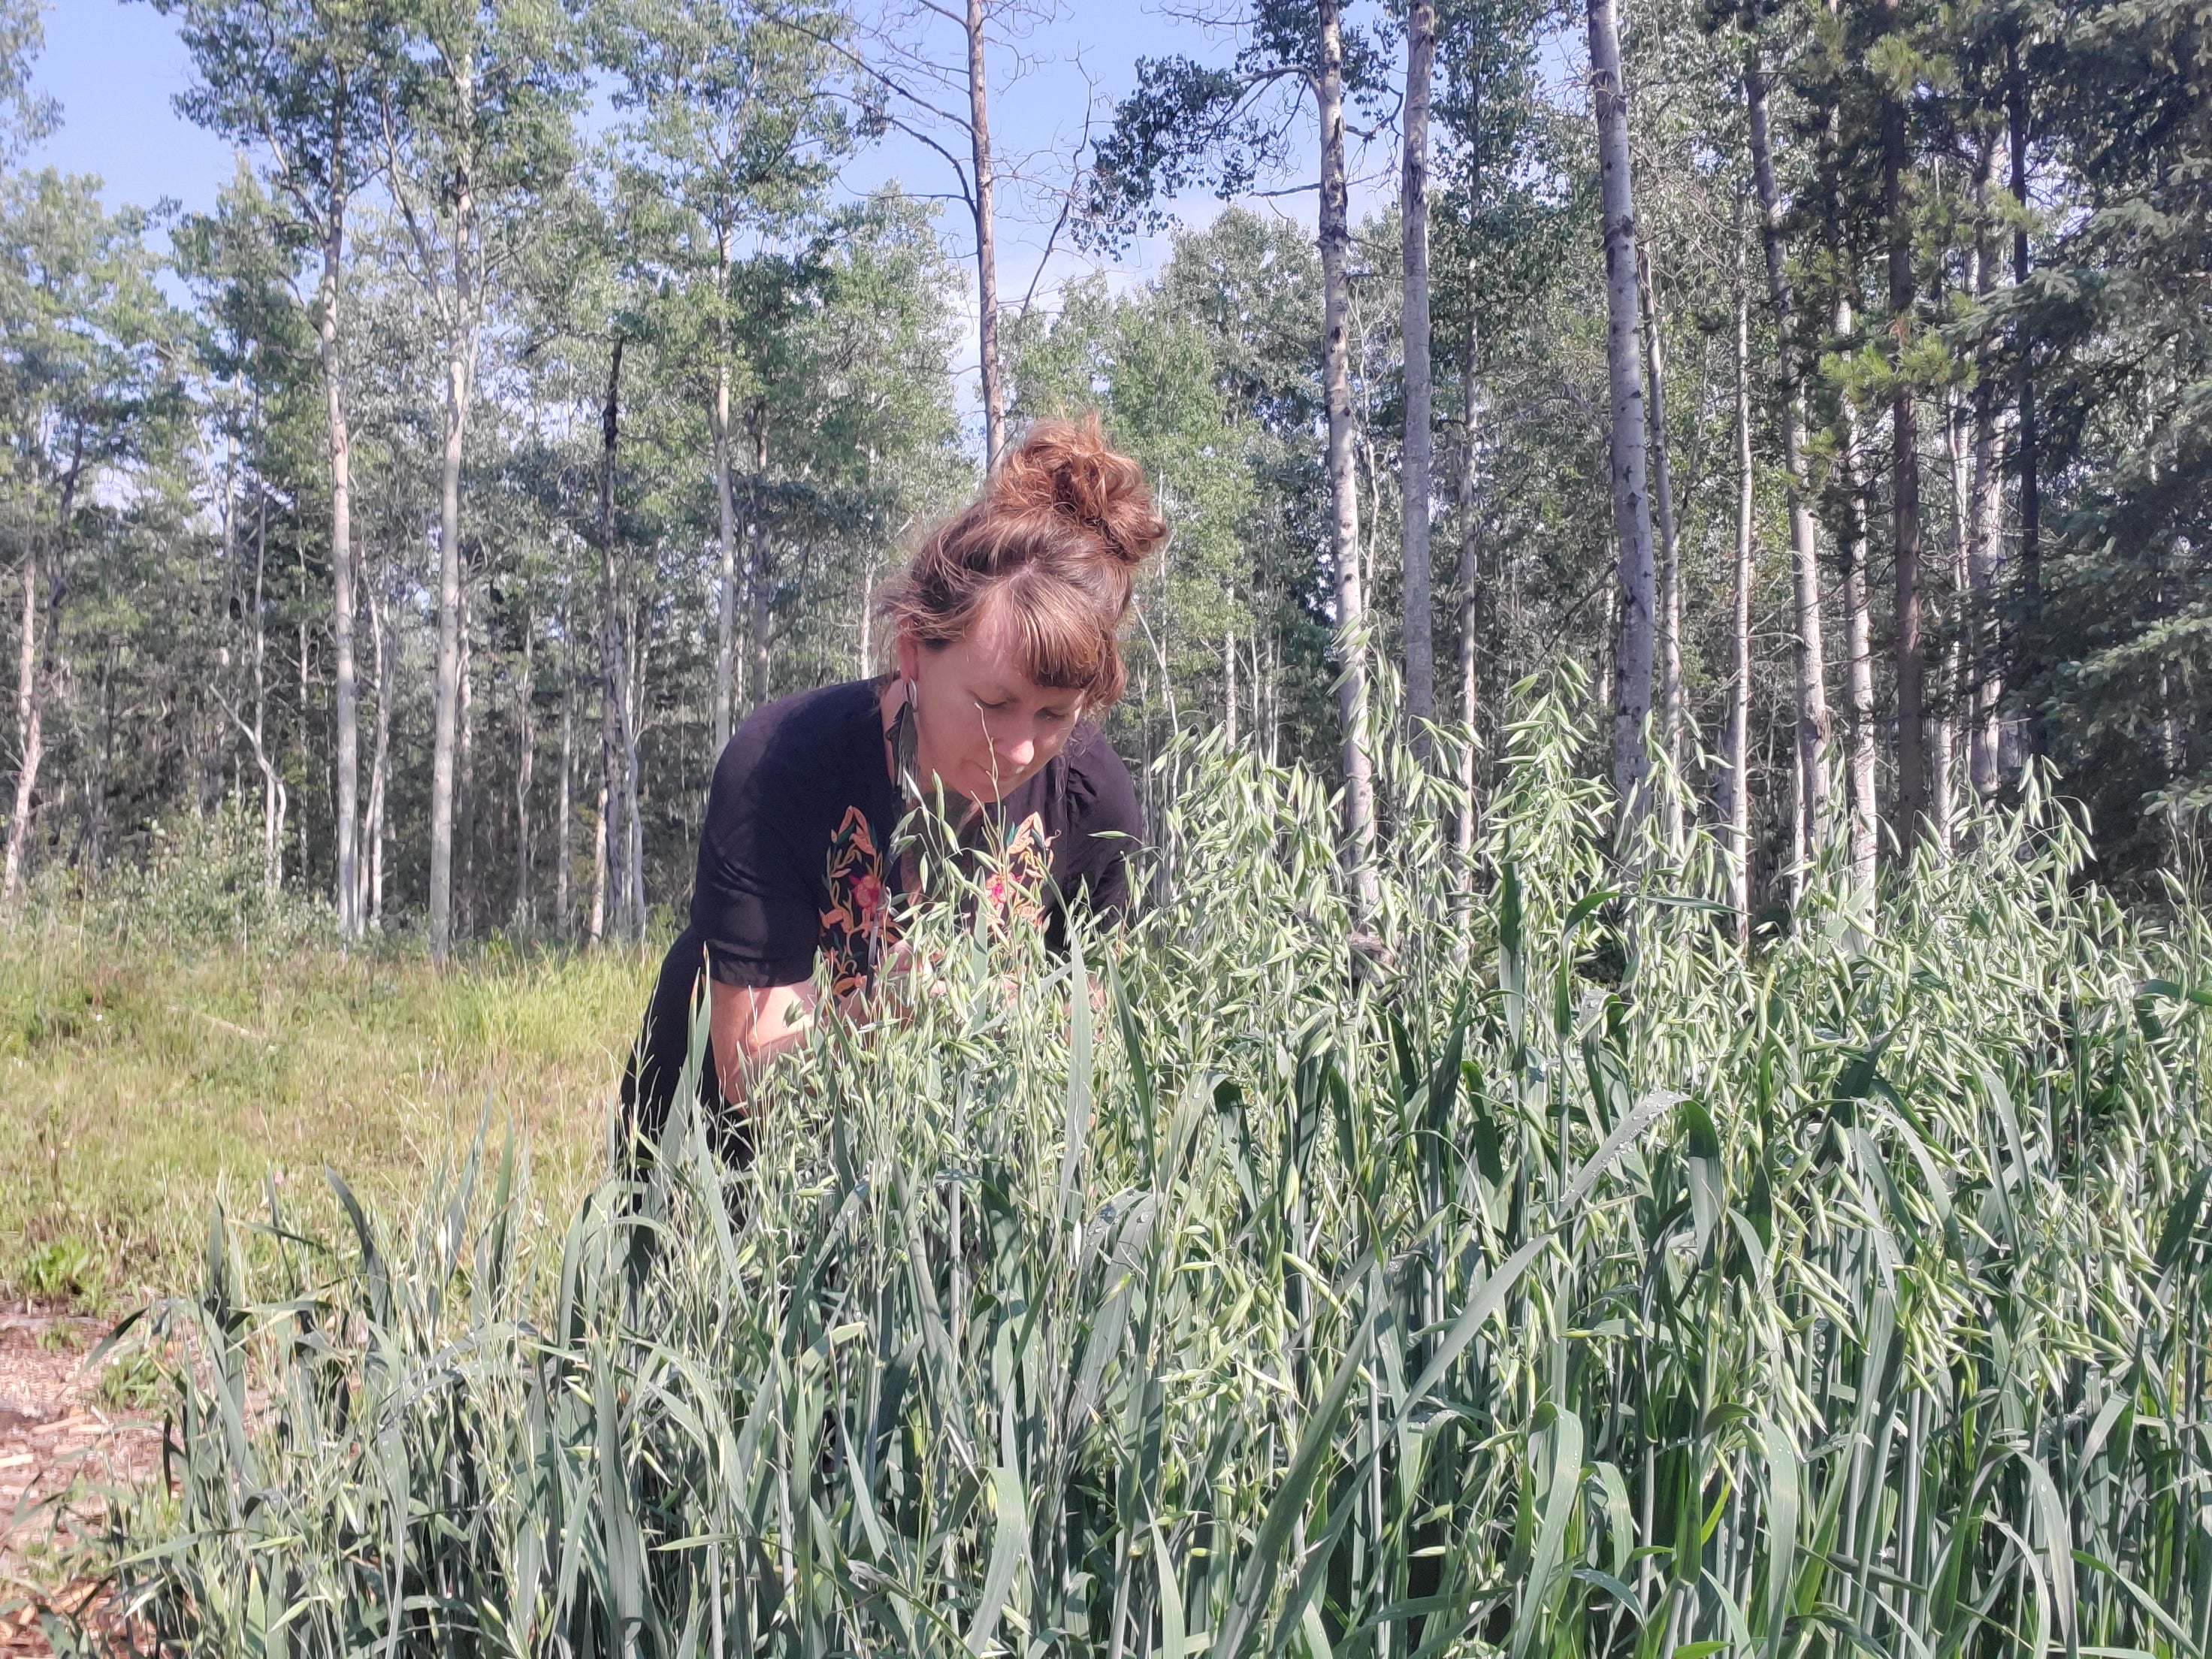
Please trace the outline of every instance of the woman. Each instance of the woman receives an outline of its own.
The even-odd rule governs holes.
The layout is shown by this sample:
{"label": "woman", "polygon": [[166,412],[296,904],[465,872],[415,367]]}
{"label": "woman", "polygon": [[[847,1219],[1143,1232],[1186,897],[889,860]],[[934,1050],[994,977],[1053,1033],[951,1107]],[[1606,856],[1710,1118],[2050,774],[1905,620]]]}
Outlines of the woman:
{"label": "woman", "polygon": [[991,860],[990,899],[1060,938],[1069,906],[1112,918],[1128,903],[1127,857],[1142,828],[1130,777],[1096,725],[1125,686],[1117,640],[1136,570],[1167,536],[1137,464],[1105,445],[1094,416],[1079,422],[1041,422],[1002,458],[979,498],[925,538],[878,602],[896,650],[896,673],[793,695],[757,709],[734,733],[716,765],[702,837],[690,926],[668,951],[623,1091],[632,1121],[653,1135],[665,1119],[688,1050],[691,1005],[704,975],[712,1053],[702,1104],[742,1103],[765,1065],[804,1039],[825,995],[842,1002],[863,996],[879,970],[896,970],[901,921],[915,884],[915,856],[894,841],[900,822],[922,800],[941,804],[964,854]]}

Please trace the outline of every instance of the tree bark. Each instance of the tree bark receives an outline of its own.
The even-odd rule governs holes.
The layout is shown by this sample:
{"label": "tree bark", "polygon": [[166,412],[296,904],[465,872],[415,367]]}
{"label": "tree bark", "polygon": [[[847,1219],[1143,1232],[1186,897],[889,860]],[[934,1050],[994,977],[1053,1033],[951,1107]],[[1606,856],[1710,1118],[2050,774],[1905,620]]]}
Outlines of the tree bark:
{"label": "tree bark", "polygon": [[[1928,757],[1924,720],[1924,664],[1920,596],[1920,473],[1916,407],[1912,390],[1899,374],[1891,403],[1893,541],[1894,579],[1898,773],[1895,830],[1900,866],[1909,871],[1929,820]],[[1885,95],[1881,114],[1885,217],[1887,221],[1888,297],[1893,345],[1901,357],[1910,338],[1915,312],[1916,285],[1912,275],[1912,233],[1905,196],[1908,137],[1904,102],[1893,93]],[[1899,0],[1884,0],[1893,28]]]}
{"label": "tree bark", "polygon": [[345,82],[341,76],[334,96],[330,186],[323,220],[321,298],[317,321],[319,355],[325,393],[331,493],[331,562],[333,588],[332,626],[335,684],[336,887],[339,932],[343,939],[357,939],[364,930],[359,866],[359,803],[358,684],[356,658],[356,570],[350,526],[350,434],[343,397],[338,325],[347,187],[339,130]]}
{"label": "tree bark", "polygon": [[[714,746],[718,757],[733,730],[732,702],[737,570],[735,509],[730,466],[730,375],[727,317],[718,313],[716,380],[711,416],[712,455],[719,522],[716,669],[714,702]],[[726,228],[717,232],[717,305],[726,305],[730,265],[729,237]]]}
{"label": "tree bark", "polygon": [[[447,363],[447,420],[441,480],[438,622],[434,691],[429,902],[431,953],[440,964],[450,958],[453,934],[455,751],[459,709],[463,574],[459,544],[459,487],[467,411],[471,395],[474,293],[471,264],[476,213],[470,171],[465,158],[454,177],[453,290]],[[458,81],[465,119],[469,118],[472,81],[465,74]]]}
{"label": "tree bark", "polygon": [[475,711],[471,574],[464,564],[461,590],[458,720],[458,770],[455,794],[456,849],[459,859],[456,881],[456,932],[463,938],[473,936],[477,927],[477,859],[478,832],[478,799],[475,787]]}
{"label": "tree bark", "polygon": [[[1997,449],[1997,398],[1992,365],[1985,350],[1972,392],[1967,566],[1970,642],[1973,694],[1965,714],[1968,721],[1969,778],[1975,793],[1984,804],[1995,798],[2001,783],[1999,708],[2002,699],[2002,643],[1996,611],[1996,587],[2002,565],[2000,514],[2001,475]],[[1972,281],[1977,299],[1985,304],[1995,291],[1997,259],[1987,200],[1994,162],[1992,137],[1978,145],[1974,185],[1976,222]]]}
{"label": "tree bark", "polygon": [[1659,750],[1667,757],[1670,770],[1669,785],[1662,803],[1662,818],[1670,841],[1679,836],[1681,829],[1680,795],[1673,781],[1680,766],[1683,718],[1680,645],[1680,543],[1671,488],[1665,399],[1665,356],[1649,249],[1639,243],[1637,252],[1642,338],[1649,390],[1650,433],[1648,448],[1652,502],[1656,513],[1659,544],[1656,573],[1656,663]]}
{"label": "tree bark", "polygon": [[1734,252],[1734,328],[1733,351],[1737,482],[1732,628],[1732,675],[1723,744],[1724,765],[1719,815],[1723,822],[1730,906],[1735,915],[1739,945],[1748,944],[1750,927],[1748,873],[1748,721],[1751,671],[1750,623],[1753,562],[1755,485],[1749,369],[1749,300],[1739,198]]}
{"label": "tree bark", "polygon": [[515,927],[526,935],[534,930],[534,902],[531,881],[534,852],[531,793],[534,770],[534,623],[526,608],[523,618],[523,648],[517,695],[517,760],[514,793],[516,811],[516,886],[514,914]]}
{"label": "tree bark", "polygon": [[1428,134],[1436,25],[1435,0],[1413,0],[1409,9],[1401,189],[1403,277],[1404,431],[1402,442],[1401,541],[1407,714],[1414,751],[1425,765],[1431,748],[1427,726],[1436,718],[1431,599],[1431,477],[1433,453],[1427,161]]}
{"label": "tree bark", "polygon": [[1950,601],[1948,628],[1937,683],[1950,708],[1947,714],[1930,722],[1930,835],[1932,843],[1947,857],[1954,848],[1954,804],[1956,798],[1954,771],[1962,753],[1960,726],[1971,704],[1965,648],[1969,587],[1967,559],[1968,520],[1966,404],[1955,392],[1947,393],[1944,408],[1944,435],[1949,498]]}
{"label": "tree bark", "polygon": [[612,872],[611,917],[604,917],[595,895],[594,939],[604,937],[600,923],[608,919],[617,937],[629,933],[635,906],[625,878],[628,861],[623,855],[617,827],[623,798],[623,783],[632,738],[620,608],[620,583],[615,543],[615,493],[619,424],[620,375],[625,342],[618,335],[612,343],[606,392],[602,413],[603,463],[599,500],[602,610],[599,641],[602,684],[602,805],[599,824],[599,856]]}
{"label": "tree bark", "polygon": [[[1853,883],[1862,894],[1871,894],[1877,860],[1879,815],[1876,797],[1876,743],[1869,601],[1868,507],[1863,434],[1856,410],[1846,398],[1841,416],[1845,528],[1844,578],[1845,622],[1846,757],[1849,813],[1849,852]],[[1838,301],[1836,333],[1846,338],[1854,329],[1852,308],[1847,299]]]}
{"label": "tree bark", "polygon": [[752,445],[752,472],[749,495],[745,582],[748,606],[748,708],[757,708],[770,700],[769,654],[773,591],[769,566],[769,547],[763,500],[768,460],[767,412],[763,404],[754,404],[748,422]]}
{"label": "tree bark", "polygon": [[266,730],[267,693],[266,680],[267,641],[265,599],[267,495],[265,486],[257,478],[256,559],[253,598],[254,633],[252,654],[254,685],[251,737],[255,759],[263,776],[264,793],[264,887],[271,894],[281,887],[284,823],[288,802],[281,775],[270,755]]}
{"label": "tree bark", "polygon": [[633,606],[627,616],[624,742],[622,804],[626,864],[623,884],[629,908],[628,928],[631,941],[641,945],[645,936],[647,906],[643,885],[641,744],[646,696],[646,677],[649,663],[649,637],[641,607]]}
{"label": "tree bark", "polygon": [[1610,474],[1619,567],[1620,632],[1613,706],[1613,778],[1626,823],[1645,810],[1650,760],[1644,728],[1650,711],[1654,641],[1655,576],[1650,506],[1645,479],[1647,431],[1642,375],[1638,362],[1636,246],[1625,91],[1613,0],[1589,0],[1588,16],[1593,105],[1596,118],[1608,314],[1607,349],[1610,388]]}
{"label": "tree bark", "polygon": [[572,832],[575,723],[575,665],[568,605],[564,596],[558,613],[562,642],[561,731],[556,830],[555,925],[558,935],[565,939],[572,935],[571,892]]}
{"label": "tree bark", "polygon": [[1770,305],[1775,319],[1783,397],[1784,450],[1791,530],[1796,686],[1796,845],[1805,850],[1792,861],[1792,899],[1802,890],[1804,858],[1824,834],[1831,793],[1828,753],[1832,726],[1825,683],[1825,657],[1816,533],[1808,485],[1804,379],[1793,335],[1794,302],[1787,272],[1782,209],[1772,159],[1766,79],[1757,46],[1748,47],[1743,80]]}
{"label": "tree bark", "polygon": [[965,20],[970,111],[969,130],[974,173],[973,210],[976,244],[980,374],[987,428],[987,470],[995,465],[1004,446],[1004,396],[998,349],[999,308],[995,262],[994,166],[988,131],[984,0],[968,0]]}
{"label": "tree bark", "polygon": [[1224,733],[1225,751],[1234,753],[1237,744],[1237,637],[1233,627],[1224,634]]}
{"label": "tree bark", "polygon": [[1322,63],[1316,93],[1322,143],[1319,248],[1324,283],[1324,386],[1328,420],[1327,459],[1333,507],[1331,547],[1336,599],[1335,640],[1339,661],[1338,698],[1344,778],[1340,829],[1356,927],[1370,923],[1380,899],[1375,862],[1375,797],[1368,729],[1367,630],[1359,562],[1360,536],[1346,338],[1349,303],[1347,200],[1344,146],[1343,51],[1339,0],[1317,0]]}
{"label": "tree bark", "polygon": [[1608,710],[1615,706],[1619,660],[1621,588],[1617,578],[1602,582],[1603,607],[1598,647],[1599,706]]}
{"label": "tree bark", "polygon": [[1457,656],[1459,717],[1463,731],[1458,777],[1462,802],[1455,830],[1455,872],[1462,902],[1471,900],[1474,890],[1473,850],[1478,811],[1475,798],[1475,727],[1479,709],[1477,637],[1480,539],[1479,507],[1480,341],[1479,312],[1470,283],[1463,347],[1462,440],[1455,504],[1458,514],[1460,538],[1457,577],[1458,624]]}
{"label": "tree bark", "polygon": [[22,568],[17,707],[19,737],[19,768],[6,847],[3,876],[0,874],[0,894],[11,908],[21,893],[37,780],[43,753],[43,688],[40,673],[38,625],[40,570],[34,539],[26,550]]}
{"label": "tree bark", "polygon": [[[311,643],[308,619],[310,611],[305,538],[295,541],[297,560],[296,619],[298,684],[294,733],[298,774],[306,786],[315,775],[314,750],[309,737]],[[311,878],[310,815],[303,804],[299,832],[299,868],[304,881]]]}
{"label": "tree bark", "polygon": [[[2017,452],[2020,533],[2020,580],[2024,621],[2021,678],[2032,679],[2035,667],[2033,654],[2040,647],[2040,506],[2039,456],[2039,441],[2031,341],[2023,330],[2015,337],[2017,385]],[[2023,216],[2029,204],[2029,86],[2016,38],[2008,45],[2008,83],[2007,102],[2011,193]],[[2029,230],[2024,218],[2015,225],[2011,252],[2014,285],[2026,284],[2032,270]]]}
{"label": "tree bark", "polygon": [[388,591],[388,571],[381,581],[370,586],[368,599],[373,653],[377,665],[377,701],[365,835],[368,848],[366,885],[362,909],[370,924],[380,929],[383,918],[390,746],[397,652],[389,617],[389,604],[380,590]]}
{"label": "tree bark", "polygon": [[606,934],[609,863],[609,816],[610,792],[607,775],[611,768],[603,767],[599,786],[593,839],[593,876],[586,936],[595,946],[603,941]]}

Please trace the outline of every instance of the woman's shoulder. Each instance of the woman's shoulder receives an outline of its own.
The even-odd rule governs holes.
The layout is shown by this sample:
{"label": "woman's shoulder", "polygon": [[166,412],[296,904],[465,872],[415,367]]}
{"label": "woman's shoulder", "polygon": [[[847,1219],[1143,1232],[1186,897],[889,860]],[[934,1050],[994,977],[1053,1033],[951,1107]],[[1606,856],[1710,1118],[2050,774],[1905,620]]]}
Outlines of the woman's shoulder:
{"label": "woman's shoulder", "polygon": [[1082,734],[1066,753],[1066,786],[1070,827],[1091,833],[1114,831],[1138,836],[1142,831],[1141,809],[1129,769],[1103,730],[1094,728]]}
{"label": "woman's shoulder", "polygon": [[741,720],[718,758],[714,778],[714,797],[806,794],[850,787],[871,776],[868,763],[879,773],[880,719],[875,682],[862,680],[810,689],[765,703]]}
{"label": "woman's shoulder", "polygon": [[804,761],[811,750],[817,759],[830,759],[823,745],[852,742],[856,736],[879,735],[877,688],[873,681],[861,680],[817,687],[787,695],[757,707],[738,723],[718,761],[718,772],[735,761],[749,769],[763,763]]}

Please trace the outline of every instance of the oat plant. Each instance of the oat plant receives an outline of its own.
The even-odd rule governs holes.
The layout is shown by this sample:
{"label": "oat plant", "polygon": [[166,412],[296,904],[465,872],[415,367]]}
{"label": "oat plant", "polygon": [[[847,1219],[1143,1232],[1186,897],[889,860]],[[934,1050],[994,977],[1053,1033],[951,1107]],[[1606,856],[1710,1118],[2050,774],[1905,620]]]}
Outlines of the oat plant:
{"label": "oat plant", "polygon": [[1447,1654],[1671,1656],[2203,1654],[2212,1630],[2212,1455],[2203,1426],[2212,1214],[2212,931],[2184,894],[2156,915],[2120,910],[2090,880],[2081,826],[2045,794],[1969,823],[1963,850],[1864,908],[1840,869],[1815,870],[1791,928],[1739,951],[1710,839],[1614,841],[1607,793],[1578,774],[1579,703],[1528,689],[1468,890],[1451,865],[1448,792],[1397,759],[1379,956],[1355,952],[1322,786],[1205,746],[1178,752],[1153,911],[1121,938],[1085,937],[1068,959],[939,915],[926,938],[940,982],[877,1030],[830,1027],[764,1092],[755,1164],[724,1170],[691,1115],[615,1172],[564,1225],[534,1214],[520,1152],[484,1135],[409,1214],[371,1216],[342,1187],[347,1237],[301,1237],[274,1200],[211,1220],[203,1290],[149,1309],[140,1326],[178,1351],[167,1486],[114,1518],[118,1593],[168,1649],[202,1655],[1085,1655],[1104,1659],[1423,1659]]}

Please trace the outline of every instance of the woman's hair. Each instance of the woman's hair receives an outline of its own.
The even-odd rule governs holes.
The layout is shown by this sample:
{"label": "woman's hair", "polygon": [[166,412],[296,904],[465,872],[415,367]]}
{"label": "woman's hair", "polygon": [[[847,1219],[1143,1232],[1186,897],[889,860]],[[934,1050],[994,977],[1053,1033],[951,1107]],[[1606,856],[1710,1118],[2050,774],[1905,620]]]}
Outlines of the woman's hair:
{"label": "woman's hair", "polygon": [[1095,413],[1073,420],[1040,421],[1003,454],[979,497],[921,539],[905,570],[886,584],[878,605],[892,633],[904,629],[925,644],[945,645],[965,637],[994,605],[1002,605],[1015,633],[1023,672],[1037,685],[1079,691],[1086,708],[1101,710],[1120,697],[1126,680],[1115,635],[1130,605],[1134,573],[1169,535],[1139,465],[1106,443]]}

